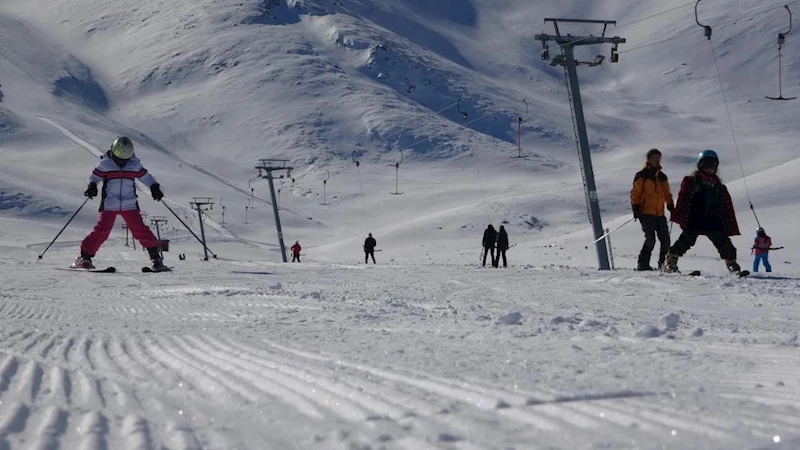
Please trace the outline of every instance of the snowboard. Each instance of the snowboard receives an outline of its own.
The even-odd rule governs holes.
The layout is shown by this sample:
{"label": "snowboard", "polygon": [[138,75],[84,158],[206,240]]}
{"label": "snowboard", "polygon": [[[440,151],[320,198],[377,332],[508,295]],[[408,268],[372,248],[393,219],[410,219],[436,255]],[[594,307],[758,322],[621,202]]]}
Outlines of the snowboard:
{"label": "snowboard", "polygon": [[146,267],[142,267],[141,271],[144,273],[151,273],[168,272],[172,270],[172,267],[165,267],[164,269],[156,270],[148,266],[144,266]]}
{"label": "snowboard", "polygon": [[83,268],[63,267],[65,268],[58,267],[55,269],[60,270],[64,270],[81,272],[104,273],[115,273],[116,271],[115,267],[110,266],[103,269],[89,269]]}

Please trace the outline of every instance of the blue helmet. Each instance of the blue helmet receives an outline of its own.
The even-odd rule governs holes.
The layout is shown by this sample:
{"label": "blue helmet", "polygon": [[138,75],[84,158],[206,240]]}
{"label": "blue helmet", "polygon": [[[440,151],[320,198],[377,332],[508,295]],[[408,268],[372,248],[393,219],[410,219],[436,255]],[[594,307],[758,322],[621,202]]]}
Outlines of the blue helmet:
{"label": "blue helmet", "polygon": [[717,153],[715,151],[708,149],[706,149],[699,153],[696,160],[698,168],[700,167],[701,163],[704,159],[710,159],[708,158],[719,160]]}

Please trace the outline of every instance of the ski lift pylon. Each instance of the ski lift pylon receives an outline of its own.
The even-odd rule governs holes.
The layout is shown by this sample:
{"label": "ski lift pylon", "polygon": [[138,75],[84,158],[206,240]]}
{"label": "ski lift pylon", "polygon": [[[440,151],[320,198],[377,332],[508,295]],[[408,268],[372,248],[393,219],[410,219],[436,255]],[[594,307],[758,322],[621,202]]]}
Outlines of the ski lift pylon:
{"label": "ski lift pylon", "polygon": [[791,33],[792,29],[792,14],[789,5],[783,5],[789,14],[789,30],[785,33],[778,33],[778,62],[779,68],[778,72],[779,78],[779,97],[764,96],[768,99],[773,100],[792,100],[798,97],[782,97],[782,47],[785,42],[786,35]]}

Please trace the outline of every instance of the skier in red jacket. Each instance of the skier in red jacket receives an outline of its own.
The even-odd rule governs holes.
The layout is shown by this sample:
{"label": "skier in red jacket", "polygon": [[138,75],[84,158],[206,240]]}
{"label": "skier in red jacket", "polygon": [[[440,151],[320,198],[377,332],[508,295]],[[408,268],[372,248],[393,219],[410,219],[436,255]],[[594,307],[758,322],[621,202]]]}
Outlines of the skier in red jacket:
{"label": "skier in red jacket", "polygon": [[740,234],[731,197],[726,187],[720,180],[717,174],[719,163],[718,155],[712,150],[704,150],[697,156],[697,170],[693,175],[687,176],[683,179],[675,209],[671,216],[671,221],[679,225],[683,230],[677,241],[669,248],[664,267],[665,272],[679,272],[677,264],[678,258],[684,254],[693,246],[700,235],[706,235],[718,251],[720,256],[725,262],[726,268],[732,273],[740,273],[740,266],[736,263],[737,251],[729,237]]}
{"label": "skier in red jacket", "polygon": [[753,264],[753,273],[757,272],[761,261],[762,261],[767,272],[771,272],[772,268],[767,256],[772,247],[772,242],[770,236],[767,235],[764,228],[760,227],[757,230],[757,235],[754,241],[752,248],[753,253],[755,256]]}
{"label": "skier in red jacket", "polygon": [[292,262],[296,262],[295,261],[299,263],[300,261],[301,245],[300,247],[299,241],[296,241],[294,245],[290,248],[293,254],[292,258]]}

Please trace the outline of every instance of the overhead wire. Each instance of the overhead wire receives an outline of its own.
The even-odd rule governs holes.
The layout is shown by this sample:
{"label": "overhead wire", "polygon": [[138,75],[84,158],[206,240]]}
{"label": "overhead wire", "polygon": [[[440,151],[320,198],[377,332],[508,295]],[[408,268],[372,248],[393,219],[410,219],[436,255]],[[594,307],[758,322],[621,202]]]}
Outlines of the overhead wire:
{"label": "overhead wire", "polygon": [[[692,35],[684,34],[672,36],[659,41],[645,44],[639,46],[618,51],[619,54],[628,53],[664,43],[675,39],[693,37]],[[796,3],[800,3],[800,0],[792,0],[794,1],[777,6],[766,7],[759,11],[752,13],[751,16],[756,16],[769,13],[784,8],[784,5],[791,5]],[[647,19],[684,7],[690,4],[695,4],[696,0],[688,4],[685,4],[667,11],[640,19],[638,19],[632,22],[616,27],[617,29],[622,28]],[[737,23],[740,20],[735,20],[731,21],[725,22],[721,25],[729,25]],[[715,25],[720,27],[720,24]]]}
{"label": "overhead wire", "polygon": [[[737,159],[741,170],[742,180],[744,186],[750,209],[753,214],[759,228],[762,227],[754,208],[747,183],[747,178],[745,174],[734,126],[727,97],[722,79],[718,61],[713,43],[710,27],[704,26],[709,43],[720,89],[722,96],[729,125],[733,144],[737,154]],[[695,18],[699,26],[702,26],[697,19],[697,9],[695,9]],[[697,0],[698,6],[701,0]]]}

